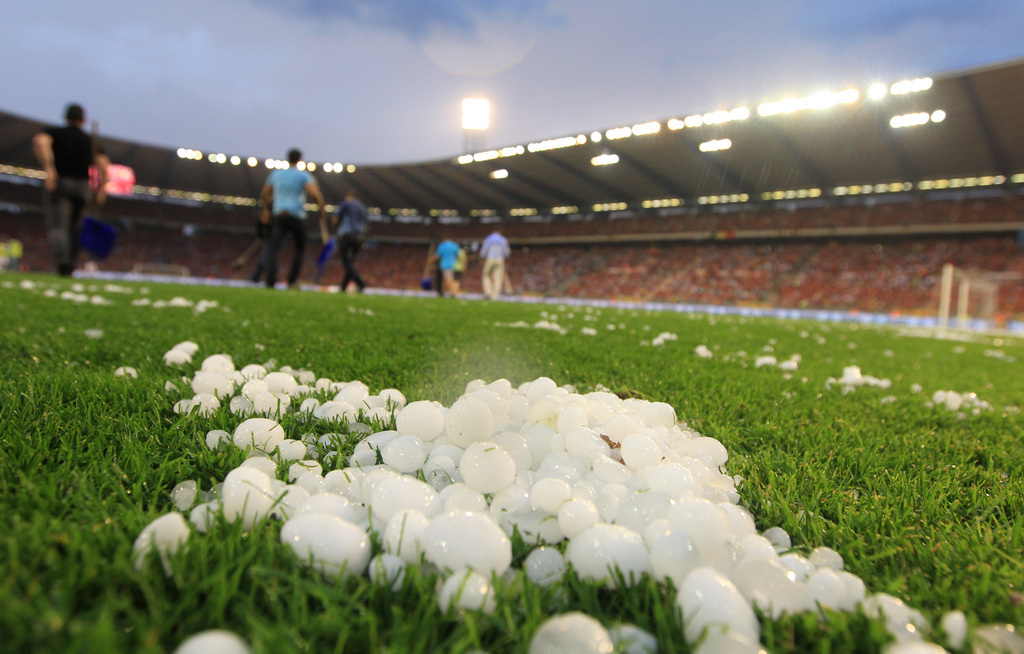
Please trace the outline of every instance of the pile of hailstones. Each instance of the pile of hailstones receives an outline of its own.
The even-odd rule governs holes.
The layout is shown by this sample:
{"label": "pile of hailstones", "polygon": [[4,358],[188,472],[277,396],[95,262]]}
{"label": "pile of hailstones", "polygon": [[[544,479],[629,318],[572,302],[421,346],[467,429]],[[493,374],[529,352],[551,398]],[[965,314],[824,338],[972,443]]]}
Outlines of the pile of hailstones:
{"label": "pile of hailstones", "polygon": [[[259,364],[237,369],[225,354],[207,357],[189,382],[195,397],[177,402],[176,411],[215,412],[224,398],[240,420],[233,433],[215,429],[205,435],[208,447],[240,447],[251,455],[214,489],[200,494],[193,480],[179,483],[172,498],[179,511],[166,514],[146,527],[135,542],[136,565],[143,566],[155,550],[170,575],[170,557],[189,536],[190,526],[204,534],[217,514],[248,529],[264,520],[281,520],[280,539],[303,561],[328,576],[368,574],[373,581],[401,588],[407,565],[427,565],[440,572],[438,599],[441,609],[495,610],[494,579],[511,572],[513,528],[535,547],[525,560],[522,570],[530,581],[544,586],[559,581],[570,566],[580,578],[611,586],[636,583],[645,575],[675,584],[688,640],[705,650],[759,651],[760,627],[753,607],[769,616],[827,609],[864,612],[883,619],[898,643],[920,648],[929,624],[921,614],[888,594],[867,594],[863,580],[844,570],[842,557],[832,549],[818,548],[805,555],[793,550],[789,535],[778,527],[759,533],[751,514],[738,504],[737,479],[723,472],[728,453],[721,443],[687,428],[669,404],[622,398],[604,390],[583,394],[543,377],[516,387],[506,380],[469,382],[465,393],[448,408],[434,401],[409,401],[395,388],[372,394],[362,381],[337,382],[288,368],[270,372]],[[621,641],[625,626],[643,651],[655,651],[654,636],[628,625],[608,631],[594,619],[576,613],[552,618],[535,635],[552,647]],[[309,424],[319,420],[346,426],[361,439],[346,461],[330,448],[346,435],[332,433],[291,439],[272,416],[293,410]],[[952,612],[943,619],[943,630],[962,644],[967,628],[963,613]],[[370,530],[376,533],[385,550],[372,558]],[[373,433],[369,423],[395,425],[395,429]]]}

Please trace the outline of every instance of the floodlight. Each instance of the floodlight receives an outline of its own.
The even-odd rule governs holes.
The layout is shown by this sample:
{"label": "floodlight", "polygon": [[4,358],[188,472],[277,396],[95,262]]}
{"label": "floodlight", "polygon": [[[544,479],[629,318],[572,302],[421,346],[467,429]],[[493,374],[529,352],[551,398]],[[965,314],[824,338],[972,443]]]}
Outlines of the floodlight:
{"label": "floodlight", "polygon": [[462,103],[462,128],[468,130],[486,130],[489,125],[489,101],[485,99],[464,99]]}

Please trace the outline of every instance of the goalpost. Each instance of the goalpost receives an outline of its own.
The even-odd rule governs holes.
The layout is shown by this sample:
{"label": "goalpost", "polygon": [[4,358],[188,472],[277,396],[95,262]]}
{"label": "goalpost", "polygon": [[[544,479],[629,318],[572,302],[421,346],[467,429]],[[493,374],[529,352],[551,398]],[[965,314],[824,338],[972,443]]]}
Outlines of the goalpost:
{"label": "goalpost", "polygon": [[940,332],[945,332],[949,326],[954,288],[956,282],[956,326],[960,328],[966,327],[971,317],[972,299],[974,303],[976,317],[991,322],[998,312],[998,293],[1001,282],[1020,280],[1021,274],[1012,272],[967,272],[947,263],[943,266],[939,293],[938,328]]}

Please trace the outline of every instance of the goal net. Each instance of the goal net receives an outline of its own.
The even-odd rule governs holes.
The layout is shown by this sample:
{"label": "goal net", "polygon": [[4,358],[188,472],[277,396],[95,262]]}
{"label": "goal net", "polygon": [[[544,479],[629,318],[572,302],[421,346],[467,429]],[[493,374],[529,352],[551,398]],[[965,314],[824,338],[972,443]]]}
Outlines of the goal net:
{"label": "goal net", "polygon": [[994,323],[999,315],[999,291],[1001,283],[1020,280],[1021,274],[1014,272],[969,271],[957,268],[951,264],[944,264],[942,271],[939,294],[938,323],[939,330],[943,331],[950,327],[952,310],[955,305],[955,326],[959,328],[967,327],[972,320],[980,320],[990,324]]}

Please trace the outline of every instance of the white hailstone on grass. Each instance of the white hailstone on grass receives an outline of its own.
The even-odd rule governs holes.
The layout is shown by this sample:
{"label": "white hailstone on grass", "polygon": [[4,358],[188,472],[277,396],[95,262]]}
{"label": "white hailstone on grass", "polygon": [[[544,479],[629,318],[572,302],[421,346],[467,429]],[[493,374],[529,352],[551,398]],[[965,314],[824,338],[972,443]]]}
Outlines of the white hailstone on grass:
{"label": "white hailstone on grass", "polygon": [[723,544],[729,536],[730,521],[728,515],[717,505],[705,499],[699,498],[677,503],[668,510],[667,519],[671,527],[681,529],[689,533],[694,543],[702,555],[709,555]]}
{"label": "white hailstone on grass", "polygon": [[251,467],[260,470],[269,477],[273,479],[276,475],[277,471],[277,462],[270,458],[265,456],[260,456],[251,456],[244,461],[240,467]]}
{"label": "white hailstone on grass", "polygon": [[663,346],[665,342],[672,341],[676,341],[678,338],[676,334],[669,332],[660,332],[651,342],[651,346]]}
{"label": "white hailstone on grass", "polygon": [[350,403],[342,401],[329,400],[314,408],[312,413],[314,417],[321,420],[334,421],[347,421],[351,423],[355,421],[357,417],[357,411]]}
{"label": "white hailstone on grass", "polygon": [[465,450],[459,462],[459,471],[466,485],[475,490],[487,494],[494,494],[511,485],[515,478],[516,470],[515,459],[492,441],[471,443]]}
{"label": "white hailstone on grass", "polygon": [[102,329],[87,329],[84,333],[86,336],[92,339],[99,339],[103,337],[104,333]]}
{"label": "white hailstone on grass", "polygon": [[369,389],[367,385],[359,381],[351,381],[353,382],[344,383],[333,399],[336,401],[346,402],[355,407],[361,408],[364,402],[369,396]]}
{"label": "white hailstone on grass", "polygon": [[136,369],[132,367],[127,366],[117,367],[114,372],[114,376],[121,377],[130,377],[134,379],[138,378],[138,373]]}
{"label": "white hailstone on grass", "polygon": [[493,613],[496,607],[495,591],[488,578],[471,569],[462,569],[452,573],[443,583],[438,594],[438,601],[441,611],[446,612],[453,608],[461,610],[479,611],[488,614]]}
{"label": "white hailstone on grass", "polygon": [[524,561],[523,568],[527,577],[532,583],[544,587],[549,586],[562,580],[568,568],[565,558],[557,548],[541,546],[531,551]]}
{"label": "white hailstone on grass", "polygon": [[234,390],[234,383],[227,373],[219,371],[205,371],[201,370],[196,372],[192,379],[191,386],[195,393],[208,393],[216,395],[220,397],[227,397],[231,395]]}
{"label": "white hailstone on grass", "polygon": [[581,612],[573,611],[550,618],[540,625],[530,642],[529,654],[562,654],[566,652],[572,652],[576,654],[610,654],[616,649],[609,632],[598,620]]}
{"label": "white hailstone on grass", "polygon": [[291,439],[284,439],[278,444],[277,449],[278,457],[284,461],[293,461],[301,459],[307,455],[308,451],[307,445],[302,441]]}
{"label": "white hailstone on grass", "polygon": [[360,524],[366,520],[366,507],[346,497],[330,492],[309,493],[307,489],[308,498],[296,506],[295,515],[302,515],[313,514],[333,516],[355,524]]}
{"label": "white hailstone on grass", "polygon": [[804,587],[798,582],[795,574],[776,558],[762,558],[748,559],[740,562],[731,576],[735,584],[745,598],[761,611],[777,620],[784,613],[792,614],[808,609]]}
{"label": "white hailstone on grass", "polygon": [[201,364],[200,370],[210,372],[218,372],[226,374],[233,373],[235,368],[231,357],[225,354],[214,354],[205,358]]}
{"label": "white hailstone on grass", "polygon": [[565,537],[571,539],[597,524],[600,519],[599,511],[593,502],[585,499],[577,499],[573,498],[560,505],[557,512],[558,525]]}
{"label": "white hailstone on grass", "polygon": [[248,364],[242,368],[239,372],[243,378],[247,380],[260,379],[267,375],[267,371],[265,367],[259,364]]}
{"label": "white hailstone on grass", "polygon": [[511,543],[505,533],[487,513],[468,513],[451,512],[433,517],[421,537],[427,559],[443,571],[453,571],[466,567],[484,575],[502,575],[510,567],[512,555]]}
{"label": "white hailstone on grass", "polygon": [[385,549],[389,553],[398,557],[403,561],[410,564],[418,564],[424,552],[422,537],[430,523],[430,519],[419,510],[406,508],[400,511],[391,517],[382,533],[382,537]]}
{"label": "white hailstone on grass", "polygon": [[211,450],[216,450],[222,445],[227,444],[232,442],[231,434],[224,430],[216,429],[207,432],[205,439],[207,447]]}
{"label": "white hailstone on grass", "polygon": [[250,654],[250,649],[247,643],[237,635],[227,630],[213,629],[195,634],[184,640],[171,654]]}
{"label": "white hailstone on grass", "polygon": [[371,581],[380,585],[388,586],[392,591],[399,592],[403,586],[406,572],[406,562],[398,557],[391,554],[384,553],[376,556],[369,562],[369,576]]}
{"label": "white hailstone on grass", "polygon": [[310,494],[302,487],[295,485],[286,485],[276,498],[270,513],[271,516],[280,519],[287,520],[297,514],[300,507],[304,505],[310,498]]}
{"label": "white hailstone on grass", "polygon": [[515,469],[517,474],[523,471],[531,468],[533,460],[529,447],[522,435],[516,432],[509,431],[497,434],[490,440],[511,456],[515,464]]}
{"label": "white hailstone on grass", "polygon": [[200,416],[207,417],[212,416],[221,405],[215,394],[202,392],[195,395],[189,402],[186,412],[192,412],[193,409],[197,409]]}
{"label": "white hailstone on grass", "polygon": [[623,654],[658,654],[658,641],[654,635],[632,624],[620,624],[611,626],[609,633],[616,652]]}
{"label": "white hailstone on grass", "polygon": [[388,475],[373,484],[368,503],[374,523],[382,528],[394,516],[407,509],[414,509],[429,517],[436,515],[439,511],[442,503],[436,491],[427,483],[407,475]]}
{"label": "white hailstone on grass", "polygon": [[691,644],[696,644],[707,629],[709,633],[726,631],[738,634],[756,643],[760,640],[760,627],[752,607],[730,580],[715,569],[708,567],[700,567],[690,572],[684,581],[677,595],[676,602],[682,613],[687,641]]}
{"label": "white hailstone on grass", "polygon": [[269,387],[266,382],[261,378],[250,378],[241,386],[240,395],[251,401],[252,401],[257,393],[264,392],[269,392]]}
{"label": "white hailstone on grass", "polygon": [[993,624],[979,627],[972,632],[972,643],[978,644],[975,652],[1006,652],[1017,654],[1024,651],[1024,637],[1019,633],[1014,625],[1008,624]]}
{"label": "white hailstone on grass", "polygon": [[965,615],[962,611],[954,610],[943,615],[940,621],[940,626],[946,638],[946,643],[951,649],[958,650],[962,649],[966,641],[968,626],[967,620]]}
{"label": "white hailstone on grass", "polygon": [[581,578],[614,585],[619,574],[627,585],[638,583],[641,576],[649,571],[649,555],[642,538],[638,533],[624,526],[600,523],[583,532],[570,541],[566,549],[566,557]]}
{"label": "white hailstone on grass", "polygon": [[371,556],[370,538],[364,530],[352,523],[331,515],[311,513],[299,515],[285,522],[281,529],[280,536],[281,542],[289,546],[303,564],[311,565],[315,569],[330,577],[334,577],[343,572],[347,575],[360,575],[365,572]]}
{"label": "white hailstone on grass", "polygon": [[181,513],[171,512],[159,517],[147,525],[133,543],[134,563],[136,570],[142,571],[148,561],[148,557],[152,551],[157,551],[166,575],[171,576],[170,559],[188,538],[190,532],[187,524]]}
{"label": "white hailstone on grass", "polygon": [[294,481],[303,474],[311,473],[320,476],[322,473],[322,467],[319,462],[312,460],[301,460],[290,465],[288,471],[288,481]]}
{"label": "white hailstone on grass", "polygon": [[[856,602],[848,595],[846,585],[842,577],[835,571],[829,568],[822,568],[813,571],[805,580],[805,584],[809,608],[819,606],[823,609],[850,611],[855,610]],[[783,564],[792,569],[788,562],[783,560]],[[793,571],[798,580],[801,578],[799,574]]]}
{"label": "white hailstone on grass", "polygon": [[427,450],[423,442],[419,437],[411,435],[400,435],[391,439],[380,448],[381,456],[384,464],[402,473],[412,473],[420,469],[427,459]]}
{"label": "white hailstone on grass", "polygon": [[775,526],[768,529],[763,534],[777,551],[785,551],[792,548],[792,541],[790,536],[783,528]]}
{"label": "white hailstone on grass", "polygon": [[495,427],[494,417],[491,411],[483,401],[473,397],[462,397],[454,402],[445,417],[445,432],[454,444],[465,449],[470,443],[487,441],[493,436]]}
{"label": "white hailstone on grass", "polygon": [[396,389],[391,388],[382,390],[377,395],[384,400],[386,406],[390,406],[396,410],[400,410],[406,406],[406,399],[403,393]]}
{"label": "white hailstone on grass", "polygon": [[725,632],[714,629],[708,632],[700,641],[693,654],[768,654],[767,650],[763,648],[758,641],[733,631]]}
{"label": "white hailstone on grass", "polygon": [[220,507],[218,502],[214,501],[205,502],[194,507],[189,514],[189,522],[201,533],[206,533],[215,520],[216,514],[220,512]]}
{"label": "white hailstone on grass", "polygon": [[[674,461],[663,461],[644,468],[642,475],[650,490],[664,493],[674,499],[678,500],[694,498],[702,491],[692,472],[682,464]],[[621,468],[625,467],[617,464]]]}
{"label": "white hailstone on grass", "polygon": [[670,526],[667,520],[658,520],[651,523],[644,533],[644,538],[649,551],[649,557],[652,575],[659,580],[671,579],[677,588],[681,586],[687,575],[701,564],[700,555],[687,531]]}
{"label": "white hailstone on grass", "polygon": [[445,430],[445,417],[440,404],[430,401],[416,401],[406,405],[396,415],[396,429],[402,434],[415,435],[425,442],[430,442],[438,438]]}
{"label": "white hailstone on grass", "polygon": [[908,606],[901,600],[893,596],[883,593],[876,593],[863,600],[860,605],[865,614],[870,618],[883,619],[887,630],[897,641],[918,640],[923,639],[923,632],[929,629],[929,623],[919,611]]}
{"label": "white hailstone on grass", "polygon": [[241,449],[253,449],[268,452],[273,451],[285,438],[284,429],[273,419],[256,417],[248,419],[242,422],[235,430],[232,437],[235,445]]}
{"label": "white hailstone on grass", "polygon": [[530,491],[530,501],[533,508],[542,510],[549,514],[556,515],[561,505],[572,498],[572,488],[568,482],[562,479],[554,478],[545,478],[537,481]]}
{"label": "white hailstone on grass", "polygon": [[250,466],[241,466],[228,473],[221,489],[222,505],[225,518],[230,522],[241,519],[243,526],[247,530],[270,513],[275,499],[272,493],[271,478],[261,470]]}
{"label": "white hailstone on grass", "polygon": [[947,650],[941,646],[934,643],[914,640],[916,641],[906,641],[891,643],[882,650],[882,654],[946,654]]}
{"label": "white hailstone on grass", "polygon": [[268,391],[272,393],[288,393],[298,385],[298,383],[293,376],[284,372],[277,371],[268,373],[261,379],[266,386]]}
{"label": "white hailstone on grass", "polygon": [[713,358],[714,354],[706,345],[701,344],[695,348],[695,352],[698,357],[708,359]]}
{"label": "white hailstone on grass", "polygon": [[166,365],[171,366],[179,366],[188,364],[192,362],[192,357],[188,352],[173,349],[163,354],[163,359]]}
{"label": "white hailstone on grass", "polygon": [[275,416],[283,414],[287,412],[291,404],[291,400],[290,396],[281,393],[261,392],[255,392],[252,398],[252,407],[254,413],[265,416]]}
{"label": "white hailstone on grass", "polygon": [[363,471],[353,468],[347,468],[328,471],[323,477],[323,491],[336,493],[344,496],[353,501],[358,501],[360,497],[360,485],[365,475]]}
{"label": "white hailstone on grass", "polygon": [[623,463],[633,471],[638,472],[647,466],[659,462],[664,456],[661,446],[654,438],[645,434],[634,433],[627,436],[622,440],[620,449]]}
{"label": "white hailstone on grass", "polygon": [[818,568],[830,568],[837,571],[844,570],[844,562],[842,557],[839,553],[832,549],[827,547],[819,547],[812,550],[808,558],[810,562]]}
{"label": "white hailstone on grass", "polygon": [[197,482],[190,480],[179,482],[172,490],[171,495],[172,502],[179,511],[186,511],[192,507],[198,494],[198,487]]}
{"label": "white hailstone on grass", "polygon": [[442,506],[440,511],[444,513],[453,512],[488,512],[487,500],[482,493],[471,488],[465,484],[457,481],[443,488],[438,494],[438,498]]}

